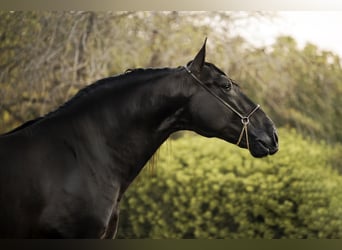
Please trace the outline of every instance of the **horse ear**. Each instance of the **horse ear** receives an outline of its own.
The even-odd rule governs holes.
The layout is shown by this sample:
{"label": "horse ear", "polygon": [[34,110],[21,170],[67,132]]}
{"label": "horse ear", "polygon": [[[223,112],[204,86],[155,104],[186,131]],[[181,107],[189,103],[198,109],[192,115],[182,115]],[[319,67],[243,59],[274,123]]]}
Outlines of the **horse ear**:
{"label": "horse ear", "polygon": [[195,57],[190,66],[190,70],[193,72],[200,72],[202,69],[204,65],[205,61],[206,47],[206,43],[207,39],[206,37],[202,47]]}

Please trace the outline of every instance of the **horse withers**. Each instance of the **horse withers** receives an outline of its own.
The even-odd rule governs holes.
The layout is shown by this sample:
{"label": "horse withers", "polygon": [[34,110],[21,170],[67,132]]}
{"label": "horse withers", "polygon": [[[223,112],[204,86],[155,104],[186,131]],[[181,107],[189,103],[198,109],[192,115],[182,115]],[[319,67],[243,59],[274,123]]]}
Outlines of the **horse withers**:
{"label": "horse withers", "polygon": [[207,137],[216,137],[248,149],[254,157],[264,157],[278,151],[278,140],[274,124],[261,108],[244,95],[238,86],[221,70],[211,63],[205,62],[205,42],[195,58],[185,66],[175,68],[137,69],[112,77],[102,79],[79,91],[73,98],[53,112],[26,123],[10,132],[0,136],[0,238],[112,238],[116,235],[120,201],[125,191],[160,145],[174,132],[180,130],[190,130]]}

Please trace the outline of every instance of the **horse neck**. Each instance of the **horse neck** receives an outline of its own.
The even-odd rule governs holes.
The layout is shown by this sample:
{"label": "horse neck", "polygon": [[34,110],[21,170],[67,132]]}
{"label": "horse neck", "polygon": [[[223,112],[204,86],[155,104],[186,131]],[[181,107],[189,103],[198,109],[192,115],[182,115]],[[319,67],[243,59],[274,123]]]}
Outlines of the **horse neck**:
{"label": "horse neck", "polygon": [[76,133],[81,134],[81,137],[89,137],[85,140],[92,144],[95,140],[90,137],[96,138],[97,143],[102,144],[102,148],[112,160],[115,164],[115,168],[121,168],[120,173],[125,179],[129,181],[133,180],[150,158],[171,133],[179,129],[178,118],[187,100],[186,94],[181,91],[182,87],[180,82],[176,82],[177,76],[171,72],[159,77],[132,84],[120,89],[107,90],[101,98],[94,97],[83,110],[82,114],[74,116],[79,126]]}

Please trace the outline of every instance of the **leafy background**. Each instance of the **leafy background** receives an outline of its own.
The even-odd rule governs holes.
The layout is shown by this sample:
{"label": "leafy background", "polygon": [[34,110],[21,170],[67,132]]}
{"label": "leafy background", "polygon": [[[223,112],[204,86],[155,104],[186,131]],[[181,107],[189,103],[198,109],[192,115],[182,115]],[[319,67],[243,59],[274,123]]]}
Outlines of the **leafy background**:
{"label": "leafy background", "polygon": [[109,75],[121,73],[129,68],[176,66],[183,65],[190,60],[200,47],[205,37],[208,37],[207,60],[214,63],[239,83],[245,93],[262,106],[280,129],[280,150],[277,155],[263,159],[254,159],[245,151],[217,140],[202,138],[192,134],[180,133],[172,136],[172,150],[161,149],[158,165],[152,173],[143,173],[129,189],[123,200],[119,233],[120,238],[340,238],[342,229],[341,173],[342,167],[340,162],[342,134],[341,120],[342,106],[342,81],[341,59],[338,55],[309,43],[300,48],[295,39],[288,36],[278,37],[274,43],[267,47],[255,47],[242,37],[233,35],[232,29],[242,20],[254,21],[276,18],[276,13],[256,12],[86,12],[80,11],[58,12],[47,11],[31,12],[10,12],[0,11],[0,133],[6,132],[25,121],[45,114],[61,105],[84,86]]}
{"label": "leafy background", "polygon": [[332,147],[323,142],[319,143],[305,140],[294,130],[281,129],[282,147],[279,153],[266,159],[251,158],[248,152],[217,139],[208,139],[189,133],[180,139],[166,143],[161,149],[158,167],[143,172],[129,189],[121,207],[119,238],[225,238],[232,239],[263,238],[267,239],[276,238],[342,238],[342,178],[332,166],[329,160],[339,154],[341,148]]}

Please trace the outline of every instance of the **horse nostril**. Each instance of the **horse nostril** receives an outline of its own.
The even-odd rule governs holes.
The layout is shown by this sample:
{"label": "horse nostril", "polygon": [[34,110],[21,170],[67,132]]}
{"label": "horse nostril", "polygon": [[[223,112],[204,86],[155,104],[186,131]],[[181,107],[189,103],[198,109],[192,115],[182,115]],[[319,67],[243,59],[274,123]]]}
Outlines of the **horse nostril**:
{"label": "horse nostril", "polygon": [[278,136],[276,130],[274,130],[273,133],[273,138],[275,142],[276,145],[278,145]]}

